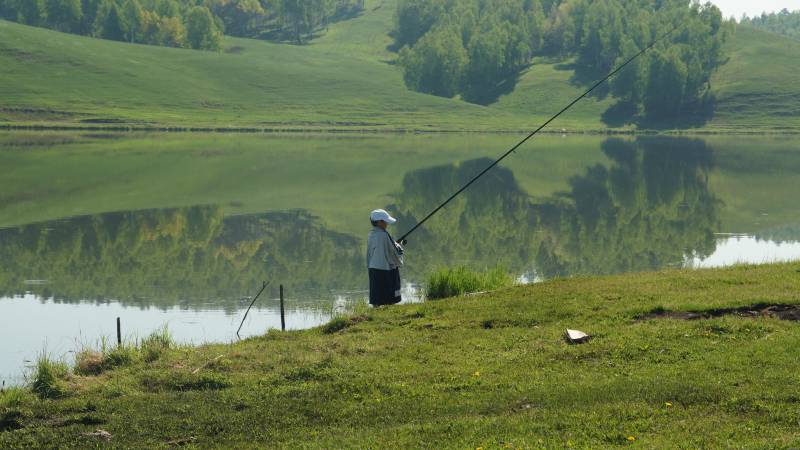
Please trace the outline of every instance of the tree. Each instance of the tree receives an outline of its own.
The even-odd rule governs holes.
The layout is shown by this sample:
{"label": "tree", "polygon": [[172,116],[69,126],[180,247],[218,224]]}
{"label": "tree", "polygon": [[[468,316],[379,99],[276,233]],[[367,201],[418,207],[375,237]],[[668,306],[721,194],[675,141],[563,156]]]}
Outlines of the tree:
{"label": "tree", "polygon": [[105,39],[121,41],[125,41],[125,36],[123,20],[120,14],[116,3],[112,0],[102,0],[97,13],[95,24],[95,35]]}
{"label": "tree", "polygon": [[468,45],[468,62],[465,71],[463,90],[465,99],[472,102],[481,103],[485,100],[487,93],[493,91],[495,86],[503,77],[503,68],[506,62],[506,52],[505,52],[507,37],[503,31],[497,27],[492,27],[489,31],[474,33]]}
{"label": "tree", "polygon": [[649,117],[660,119],[673,119],[678,117],[685,96],[688,70],[686,65],[681,59],[677,50],[673,48],[665,52],[657,51],[652,53],[651,61],[648,71],[649,75],[648,86],[644,100],[645,111]]}
{"label": "tree", "polygon": [[[645,94],[647,79],[647,58],[643,56],[633,61],[615,76],[611,80],[611,90],[613,95],[631,103],[637,105],[641,103]],[[627,38],[623,41],[621,54],[615,64],[617,66],[622,65],[630,57],[641,51],[631,39]]]}
{"label": "tree", "polygon": [[132,43],[135,42],[143,27],[144,23],[144,12],[138,0],[125,0],[122,9],[124,32],[127,40]]}
{"label": "tree", "polygon": [[181,48],[186,47],[186,30],[179,17],[163,17],[158,21],[157,38],[158,45]]}
{"label": "tree", "polygon": [[75,32],[79,30],[82,22],[82,7],[81,0],[46,0],[47,22],[48,26],[59,31],[70,32]]}
{"label": "tree", "polygon": [[221,46],[222,34],[217,27],[212,14],[208,8],[199,6],[193,8],[188,12],[186,20],[186,37],[189,44],[193,49],[218,50]]}
{"label": "tree", "polygon": [[156,0],[155,12],[161,17],[178,17],[180,14],[180,5],[174,0]]}
{"label": "tree", "polygon": [[80,33],[84,35],[92,35],[94,32],[94,27],[99,8],[100,8],[101,0],[81,0],[81,7],[83,14],[82,23],[80,29]]}
{"label": "tree", "polygon": [[17,20],[17,2],[14,0],[0,0],[0,18],[8,20]]}
{"label": "tree", "polygon": [[406,48],[401,52],[400,63],[404,70],[404,77],[407,85],[418,91],[446,97],[452,97],[457,93],[460,87],[464,68],[468,61],[467,53],[462,44],[460,34],[456,28],[442,28],[426,34],[412,49]]}
{"label": "tree", "polygon": [[394,33],[395,45],[398,49],[404,46],[414,46],[418,40],[430,30],[444,12],[444,2],[437,0],[401,0],[398,4],[395,16],[395,29]]}
{"label": "tree", "polygon": [[17,0],[17,12],[18,16],[17,20],[20,22],[28,25],[37,26],[44,24],[44,20],[46,15],[45,2],[44,0]]}
{"label": "tree", "polygon": [[212,4],[211,8],[214,14],[222,19],[226,34],[237,36],[249,36],[252,32],[255,25],[258,20],[266,15],[266,11],[258,0],[222,0]]}
{"label": "tree", "polygon": [[281,0],[281,9],[282,19],[286,25],[292,26],[292,31],[295,41],[299,44],[303,43],[302,36],[313,31],[310,21],[310,9],[311,5],[309,1],[305,0]]}

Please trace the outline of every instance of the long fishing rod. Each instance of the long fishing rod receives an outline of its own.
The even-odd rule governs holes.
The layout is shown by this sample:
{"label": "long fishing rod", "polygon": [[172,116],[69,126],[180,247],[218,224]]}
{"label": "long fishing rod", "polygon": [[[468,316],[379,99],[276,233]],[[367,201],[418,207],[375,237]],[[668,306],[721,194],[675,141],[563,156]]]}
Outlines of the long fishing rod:
{"label": "long fishing rod", "polygon": [[633,61],[652,48],[661,41],[673,33],[681,24],[677,24],[673,28],[656,39],[603,78],[557,113],[503,154],[483,170],[471,179],[441,204],[432,211],[396,241],[403,244],[410,235],[450,202],[486,173],[515,151],[526,142],[582,99],[588,95],[607,80],[616,74]]}

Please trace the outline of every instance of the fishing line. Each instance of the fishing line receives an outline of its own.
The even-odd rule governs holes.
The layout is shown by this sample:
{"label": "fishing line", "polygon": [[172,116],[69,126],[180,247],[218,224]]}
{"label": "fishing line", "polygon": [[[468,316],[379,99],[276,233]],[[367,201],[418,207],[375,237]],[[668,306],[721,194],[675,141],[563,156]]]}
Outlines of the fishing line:
{"label": "fishing line", "polygon": [[483,170],[471,179],[441,204],[432,211],[402,236],[397,242],[403,243],[409,235],[410,235],[445,206],[486,173],[498,164],[553,121],[560,116],[610,78],[616,74],[633,61],[652,48],[661,41],[673,33],[681,24],[678,24],[651,43],[596,83],[584,93],[575,99],[560,111],[549,119],[507,151]]}

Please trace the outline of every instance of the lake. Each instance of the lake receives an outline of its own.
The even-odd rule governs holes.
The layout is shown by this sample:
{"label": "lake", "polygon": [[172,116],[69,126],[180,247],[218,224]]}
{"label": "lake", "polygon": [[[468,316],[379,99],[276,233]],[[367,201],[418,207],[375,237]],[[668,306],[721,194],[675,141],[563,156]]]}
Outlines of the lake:
{"label": "lake", "polygon": [[[315,327],[367,295],[364,248],[370,210],[382,207],[396,215],[395,235],[401,234],[520,138],[514,135],[296,135],[33,132],[0,132],[0,379],[17,384],[25,367],[43,351],[69,360],[74,350],[115,340],[115,320],[120,316],[125,339],[141,338],[166,324],[178,341],[190,343],[233,341],[245,309],[264,281],[270,283],[243,326],[242,337],[279,327],[278,285],[285,287],[288,328]],[[435,267],[463,265],[479,269],[502,266],[523,282],[582,275],[621,273],[681,267],[716,267],[743,262],[758,263],[800,259],[800,139],[769,137],[626,137],[545,135],[532,140],[409,237],[403,278],[405,301],[420,301],[425,275]]]}

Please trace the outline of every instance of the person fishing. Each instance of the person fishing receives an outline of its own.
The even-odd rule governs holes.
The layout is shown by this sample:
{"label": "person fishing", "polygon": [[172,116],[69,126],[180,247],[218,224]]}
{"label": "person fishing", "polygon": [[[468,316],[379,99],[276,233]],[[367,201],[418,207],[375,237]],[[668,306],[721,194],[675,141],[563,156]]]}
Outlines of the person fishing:
{"label": "person fishing", "polygon": [[367,253],[366,257],[369,276],[369,303],[373,306],[377,306],[397,304],[401,301],[401,283],[399,269],[403,264],[403,247],[391,237],[387,229],[389,225],[398,221],[382,209],[376,209],[370,213],[370,220],[373,228],[369,234],[367,242]]}

